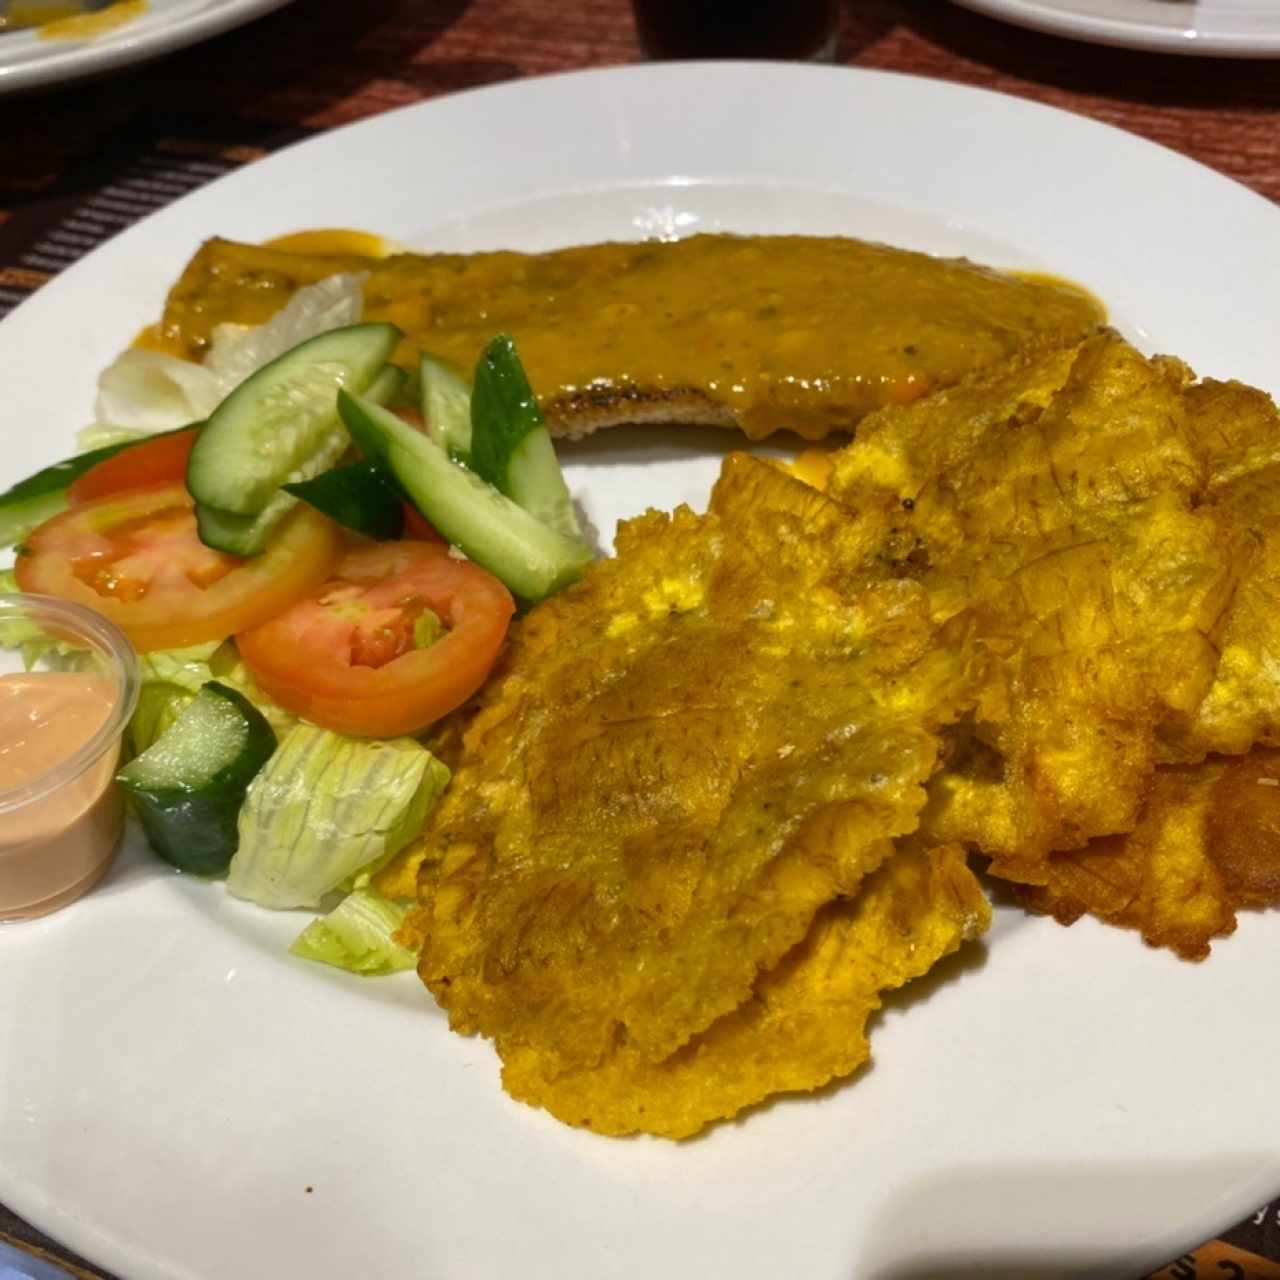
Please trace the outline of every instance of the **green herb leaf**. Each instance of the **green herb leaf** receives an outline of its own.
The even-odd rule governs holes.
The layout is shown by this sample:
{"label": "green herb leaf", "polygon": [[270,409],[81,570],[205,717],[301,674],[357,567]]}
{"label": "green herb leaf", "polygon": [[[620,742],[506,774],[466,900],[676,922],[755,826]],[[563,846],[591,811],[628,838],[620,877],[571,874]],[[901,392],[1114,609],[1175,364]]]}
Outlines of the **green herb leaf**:
{"label": "green herb leaf", "polygon": [[385,540],[398,538],[403,530],[404,516],[402,500],[398,490],[377,463],[360,462],[325,472],[312,479],[282,486],[285,491],[303,500],[344,526],[371,538]]}

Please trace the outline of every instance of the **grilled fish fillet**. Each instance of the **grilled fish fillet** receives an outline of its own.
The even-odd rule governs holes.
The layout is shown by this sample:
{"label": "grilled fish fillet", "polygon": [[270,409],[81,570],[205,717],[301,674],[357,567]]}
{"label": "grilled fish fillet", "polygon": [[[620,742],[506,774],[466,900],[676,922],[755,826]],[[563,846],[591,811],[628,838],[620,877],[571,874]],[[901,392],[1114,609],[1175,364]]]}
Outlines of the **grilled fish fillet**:
{"label": "grilled fish fillet", "polygon": [[578,435],[621,423],[686,423],[738,427],[754,439],[787,428],[813,440],[850,427],[874,408],[910,401],[1024,350],[1070,343],[1093,331],[1104,317],[1097,300],[1069,285],[1006,276],[963,260],[948,260],[845,238],[702,235],[675,242],[608,243],[541,253],[399,254],[380,259],[352,254],[309,254],[214,239],[202,246],[171,292],[156,337],[166,351],[199,360],[218,322],[260,323],[281,307],[297,288],[339,271],[366,271],[366,317],[398,323],[408,336],[396,358],[411,367],[425,349],[469,371],[484,344],[500,331],[514,335],[554,435]]}

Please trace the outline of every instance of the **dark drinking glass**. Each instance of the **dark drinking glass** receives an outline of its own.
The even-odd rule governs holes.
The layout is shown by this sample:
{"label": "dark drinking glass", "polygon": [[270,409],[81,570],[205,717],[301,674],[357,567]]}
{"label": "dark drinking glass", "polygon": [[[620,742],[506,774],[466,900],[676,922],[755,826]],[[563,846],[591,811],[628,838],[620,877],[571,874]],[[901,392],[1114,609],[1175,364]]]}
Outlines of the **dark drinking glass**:
{"label": "dark drinking glass", "polygon": [[633,0],[638,34],[646,53],[654,59],[706,58],[765,58],[799,60],[829,57],[833,51],[836,17],[836,0]]}

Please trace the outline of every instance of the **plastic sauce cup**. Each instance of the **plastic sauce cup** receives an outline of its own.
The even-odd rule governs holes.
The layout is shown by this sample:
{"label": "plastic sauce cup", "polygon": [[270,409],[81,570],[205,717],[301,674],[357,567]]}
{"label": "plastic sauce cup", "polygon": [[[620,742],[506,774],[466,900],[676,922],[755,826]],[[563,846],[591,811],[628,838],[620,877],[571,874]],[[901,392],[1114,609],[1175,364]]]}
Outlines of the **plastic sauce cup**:
{"label": "plastic sauce cup", "polygon": [[122,796],[114,781],[124,730],[137,704],[138,664],[129,641],[116,625],[83,606],[41,595],[17,594],[0,597],[0,922],[49,914],[84,894],[106,873],[120,845],[124,815]]}

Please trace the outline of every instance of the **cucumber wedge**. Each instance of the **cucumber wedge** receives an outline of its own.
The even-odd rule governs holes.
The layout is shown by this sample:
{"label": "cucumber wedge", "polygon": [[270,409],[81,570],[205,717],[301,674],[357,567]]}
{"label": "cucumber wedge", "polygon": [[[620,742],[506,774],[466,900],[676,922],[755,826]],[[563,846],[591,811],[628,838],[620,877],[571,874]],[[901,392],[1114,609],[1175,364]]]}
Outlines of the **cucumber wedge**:
{"label": "cucumber wedge", "polygon": [[238,816],[249,784],[276,749],[276,737],[262,714],[240,693],[217,682],[207,682],[168,730],[116,775],[118,782],[131,794],[148,840],[159,855],[183,871],[205,876],[225,873],[238,844]]}
{"label": "cucumber wedge", "polygon": [[340,391],[338,397],[339,411],[353,439],[369,460],[383,464],[427,520],[466,555],[501,579],[516,595],[527,601],[538,601],[578,578],[592,556],[587,545],[551,529],[476,475],[453,463],[440,445],[371,401]]}
{"label": "cucumber wedge", "polygon": [[510,336],[500,335],[487,345],[477,364],[471,398],[471,467],[483,478],[544,523],[571,539],[581,535],[569,492],[536,399]]}
{"label": "cucumber wedge", "polygon": [[362,394],[380,405],[386,405],[396,401],[405,391],[410,378],[407,371],[395,365],[387,364],[379,370]]}
{"label": "cucumber wedge", "polygon": [[444,361],[424,352],[420,361],[420,393],[422,417],[428,434],[455,460],[469,466],[471,461],[471,391],[463,377]]}
{"label": "cucumber wedge", "polygon": [[364,391],[379,373],[402,334],[394,325],[380,323],[355,325],[327,332],[298,345],[249,377],[224,399],[207,421],[191,454],[186,485],[198,503],[232,515],[257,516],[265,510],[283,483],[307,478],[308,461],[343,439],[334,408],[334,392],[342,386]]}

